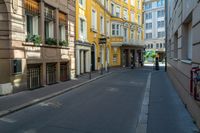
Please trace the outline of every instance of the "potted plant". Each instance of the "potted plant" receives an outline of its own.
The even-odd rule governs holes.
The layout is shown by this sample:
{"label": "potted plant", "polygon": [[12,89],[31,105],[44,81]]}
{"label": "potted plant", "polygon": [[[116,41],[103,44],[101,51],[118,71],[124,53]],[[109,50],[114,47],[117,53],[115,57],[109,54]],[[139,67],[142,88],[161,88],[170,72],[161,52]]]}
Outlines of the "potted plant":
{"label": "potted plant", "polygon": [[59,45],[62,46],[67,46],[68,44],[66,40],[62,40],[64,41],[59,41]]}
{"label": "potted plant", "polygon": [[28,34],[26,40],[26,42],[31,42],[35,44],[33,45],[39,46],[42,42],[41,37],[38,35],[34,35]]}
{"label": "potted plant", "polygon": [[46,44],[51,45],[57,45],[57,40],[53,38],[47,38],[45,42]]}

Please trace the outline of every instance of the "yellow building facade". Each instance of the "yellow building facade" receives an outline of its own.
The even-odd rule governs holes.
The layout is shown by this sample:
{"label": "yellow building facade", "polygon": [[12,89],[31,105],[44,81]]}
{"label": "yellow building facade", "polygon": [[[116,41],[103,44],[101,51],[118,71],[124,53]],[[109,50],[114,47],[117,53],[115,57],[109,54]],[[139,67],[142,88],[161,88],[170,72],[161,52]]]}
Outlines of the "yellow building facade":
{"label": "yellow building facade", "polygon": [[90,71],[90,69],[95,70],[106,69],[111,66],[111,67],[118,66],[124,66],[129,67],[132,63],[136,63],[142,58],[143,42],[143,38],[142,15],[143,11],[142,8],[142,4],[143,0],[77,0],[76,3],[76,59],[77,75]]}

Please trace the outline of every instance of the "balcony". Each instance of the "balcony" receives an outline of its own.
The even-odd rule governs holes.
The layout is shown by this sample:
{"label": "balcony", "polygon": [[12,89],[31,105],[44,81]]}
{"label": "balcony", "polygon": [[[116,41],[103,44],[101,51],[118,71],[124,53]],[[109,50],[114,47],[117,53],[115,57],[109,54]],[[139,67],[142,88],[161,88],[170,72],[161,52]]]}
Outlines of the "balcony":
{"label": "balcony", "polygon": [[144,47],[144,43],[145,44],[143,40],[132,40],[134,39],[127,40],[125,39],[123,43],[124,46],[127,46],[125,45],[130,46],[137,46]]}

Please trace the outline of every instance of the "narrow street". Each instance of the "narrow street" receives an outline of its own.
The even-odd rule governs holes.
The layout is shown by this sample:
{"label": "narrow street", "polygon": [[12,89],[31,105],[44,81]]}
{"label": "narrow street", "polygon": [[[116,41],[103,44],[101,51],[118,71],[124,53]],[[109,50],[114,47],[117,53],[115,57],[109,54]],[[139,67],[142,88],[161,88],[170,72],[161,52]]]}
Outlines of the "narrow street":
{"label": "narrow street", "polygon": [[109,76],[68,92],[62,95],[17,112],[5,117],[0,119],[0,131],[3,133],[13,133],[11,132],[20,133],[51,133],[59,132],[68,133],[134,133],[137,124],[137,120],[139,115],[145,87],[147,78],[150,71],[146,70],[132,70],[128,69],[121,71],[117,72]]}
{"label": "narrow street", "polygon": [[[151,86],[148,117],[148,123],[146,132],[151,133],[193,133],[198,130],[192,121],[191,117],[180,100],[166,74],[163,70],[157,71],[152,71],[151,66],[150,68],[136,69],[123,69],[115,72],[108,76],[74,89],[61,95],[40,103],[21,110],[1,118],[0,119],[0,129],[1,133],[79,133],[138,133],[136,130],[138,123],[139,116],[141,115],[141,111],[148,75],[152,72]],[[162,78],[162,81],[158,80]]]}

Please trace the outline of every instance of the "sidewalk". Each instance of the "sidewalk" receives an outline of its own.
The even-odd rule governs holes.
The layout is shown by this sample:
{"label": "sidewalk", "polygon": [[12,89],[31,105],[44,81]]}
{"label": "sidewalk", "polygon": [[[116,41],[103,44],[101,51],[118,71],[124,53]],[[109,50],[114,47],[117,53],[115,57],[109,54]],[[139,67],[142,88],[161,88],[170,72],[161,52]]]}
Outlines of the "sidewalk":
{"label": "sidewalk", "polygon": [[62,82],[52,85],[47,86],[33,90],[27,90],[17,93],[5,96],[1,96],[0,99],[0,117],[11,113],[24,108],[32,105],[44,100],[48,99],[66,92],[70,90],[85,84],[91,82],[95,80],[103,77],[110,74],[114,71],[117,71],[121,69],[119,68],[112,68],[109,73],[104,72],[104,73],[102,76],[99,71],[96,71],[92,73],[92,78],[90,81],[89,77],[89,73],[87,73],[78,77],[77,79],[72,80],[64,82]]}
{"label": "sidewalk", "polygon": [[190,115],[184,106],[176,91],[174,87],[170,81],[166,73],[162,70],[160,71],[155,71],[152,73],[151,84],[150,96],[148,118],[148,122],[147,133],[199,133],[197,128],[193,123],[192,119]]}

